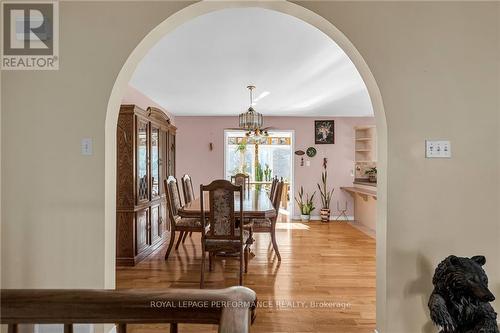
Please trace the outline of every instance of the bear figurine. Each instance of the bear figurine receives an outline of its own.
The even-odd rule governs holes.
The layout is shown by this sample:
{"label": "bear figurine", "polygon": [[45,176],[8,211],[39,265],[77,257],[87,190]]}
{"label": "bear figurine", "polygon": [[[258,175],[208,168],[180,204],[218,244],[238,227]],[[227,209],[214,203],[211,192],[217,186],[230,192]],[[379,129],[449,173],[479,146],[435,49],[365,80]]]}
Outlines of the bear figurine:
{"label": "bear figurine", "polygon": [[441,328],[440,333],[500,333],[496,320],[497,315],[490,304],[495,298],[488,288],[488,278],[482,267],[486,261],[485,256],[476,256],[469,258],[451,255],[442,261],[435,270],[433,281],[434,289],[430,297],[428,304],[432,321]]}

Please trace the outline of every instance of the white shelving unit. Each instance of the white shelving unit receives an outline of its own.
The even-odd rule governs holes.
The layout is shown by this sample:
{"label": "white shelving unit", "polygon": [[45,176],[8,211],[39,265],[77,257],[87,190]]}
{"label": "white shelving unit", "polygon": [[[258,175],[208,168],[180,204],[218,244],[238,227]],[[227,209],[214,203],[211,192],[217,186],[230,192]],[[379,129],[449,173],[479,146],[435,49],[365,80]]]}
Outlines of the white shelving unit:
{"label": "white shelving unit", "polygon": [[358,126],[354,127],[355,137],[355,178],[367,178],[364,172],[368,169],[376,166],[377,159],[376,148],[376,130],[375,126]]}

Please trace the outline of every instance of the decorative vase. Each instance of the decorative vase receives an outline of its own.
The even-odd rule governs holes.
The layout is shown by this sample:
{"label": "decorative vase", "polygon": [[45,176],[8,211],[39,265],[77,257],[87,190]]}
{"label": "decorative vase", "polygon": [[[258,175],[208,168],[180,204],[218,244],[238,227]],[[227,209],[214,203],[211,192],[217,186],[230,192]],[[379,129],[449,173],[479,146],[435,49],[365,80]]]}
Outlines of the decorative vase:
{"label": "decorative vase", "polygon": [[320,211],[321,222],[325,223],[329,222],[330,218],[330,209],[328,208],[322,208]]}
{"label": "decorative vase", "polygon": [[301,214],[301,221],[304,222],[308,222],[310,219],[310,215],[307,215]]}

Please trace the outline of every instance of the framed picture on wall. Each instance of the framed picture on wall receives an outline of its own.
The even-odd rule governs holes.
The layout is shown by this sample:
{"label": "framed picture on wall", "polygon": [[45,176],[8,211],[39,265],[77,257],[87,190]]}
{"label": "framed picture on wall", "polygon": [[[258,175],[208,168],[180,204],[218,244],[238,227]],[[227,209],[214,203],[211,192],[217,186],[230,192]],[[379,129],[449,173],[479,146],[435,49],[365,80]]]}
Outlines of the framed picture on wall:
{"label": "framed picture on wall", "polygon": [[315,134],[315,144],[334,144],[335,142],[335,137],[334,120],[315,120],[315,126],[314,130]]}

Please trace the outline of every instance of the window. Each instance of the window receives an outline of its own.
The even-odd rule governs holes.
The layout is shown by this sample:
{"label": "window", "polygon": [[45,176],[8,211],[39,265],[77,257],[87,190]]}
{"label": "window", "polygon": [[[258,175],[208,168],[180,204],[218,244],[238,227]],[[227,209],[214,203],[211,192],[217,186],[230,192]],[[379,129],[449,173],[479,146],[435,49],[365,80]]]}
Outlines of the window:
{"label": "window", "polygon": [[256,141],[253,137],[246,137],[244,131],[225,131],[225,178],[229,180],[231,176],[237,173],[244,173],[249,175],[251,183],[266,182],[271,181],[273,176],[284,177],[282,178],[290,183],[292,179],[293,145],[293,132],[289,131],[283,131],[270,132],[268,136]]}

